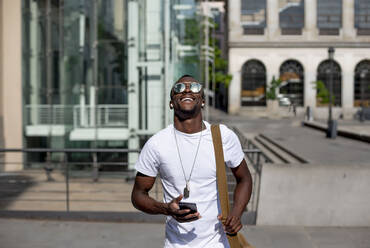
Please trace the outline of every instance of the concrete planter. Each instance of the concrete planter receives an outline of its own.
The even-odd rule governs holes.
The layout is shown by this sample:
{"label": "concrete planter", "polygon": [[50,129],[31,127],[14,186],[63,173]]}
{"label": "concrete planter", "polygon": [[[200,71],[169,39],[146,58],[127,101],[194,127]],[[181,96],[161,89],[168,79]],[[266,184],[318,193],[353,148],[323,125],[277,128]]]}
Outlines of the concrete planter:
{"label": "concrete planter", "polygon": [[270,114],[276,115],[279,114],[279,104],[278,100],[267,100],[267,112]]}

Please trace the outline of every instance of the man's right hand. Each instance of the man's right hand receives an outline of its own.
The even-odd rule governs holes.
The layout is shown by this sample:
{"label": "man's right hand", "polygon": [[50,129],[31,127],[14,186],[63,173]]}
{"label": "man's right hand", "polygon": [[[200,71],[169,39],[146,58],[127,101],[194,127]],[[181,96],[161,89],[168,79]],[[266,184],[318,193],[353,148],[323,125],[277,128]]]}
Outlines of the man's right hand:
{"label": "man's right hand", "polygon": [[173,218],[179,222],[189,222],[197,220],[201,217],[199,213],[200,212],[198,212],[191,214],[185,214],[190,212],[190,209],[186,209],[180,210],[179,206],[179,202],[182,200],[183,196],[181,193],[177,198],[175,198],[169,203],[168,204],[168,214],[172,216]]}

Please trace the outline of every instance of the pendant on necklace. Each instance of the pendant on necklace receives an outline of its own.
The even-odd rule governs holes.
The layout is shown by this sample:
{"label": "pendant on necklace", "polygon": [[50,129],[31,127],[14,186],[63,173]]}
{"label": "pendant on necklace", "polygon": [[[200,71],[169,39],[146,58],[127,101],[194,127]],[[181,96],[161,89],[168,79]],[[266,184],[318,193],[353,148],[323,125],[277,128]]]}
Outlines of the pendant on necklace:
{"label": "pendant on necklace", "polygon": [[190,194],[190,188],[188,182],[186,182],[186,185],[184,189],[184,193],[183,196],[184,194],[184,198],[188,198]]}

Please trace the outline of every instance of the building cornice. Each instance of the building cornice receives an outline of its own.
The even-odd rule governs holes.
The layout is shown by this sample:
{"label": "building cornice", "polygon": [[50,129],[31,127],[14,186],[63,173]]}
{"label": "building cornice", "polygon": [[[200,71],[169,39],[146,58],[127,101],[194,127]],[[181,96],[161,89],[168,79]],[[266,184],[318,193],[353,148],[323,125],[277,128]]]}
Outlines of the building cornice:
{"label": "building cornice", "polygon": [[302,42],[294,41],[296,42],[287,41],[281,42],[283,41],[277,42],[255,41],[251,42],[242,41],[238,42],[229,42],[229,48],[326,48],[330,46],[337,48],[370,48],[370,42],[315,42]]}

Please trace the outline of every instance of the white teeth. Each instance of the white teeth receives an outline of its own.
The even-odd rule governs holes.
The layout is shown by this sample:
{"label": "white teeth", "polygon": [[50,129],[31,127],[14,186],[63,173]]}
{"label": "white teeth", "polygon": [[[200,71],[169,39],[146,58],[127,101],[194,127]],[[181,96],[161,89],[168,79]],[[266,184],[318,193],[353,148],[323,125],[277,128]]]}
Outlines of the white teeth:
{"label": "white teeth", "polygon": [[193,99],[191,98],[185,98],[181,99],[181,101],[185,101],[188,100],[193,101]]}

